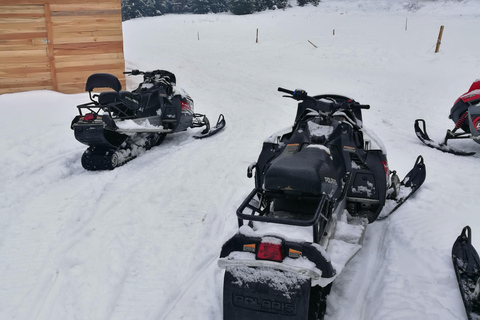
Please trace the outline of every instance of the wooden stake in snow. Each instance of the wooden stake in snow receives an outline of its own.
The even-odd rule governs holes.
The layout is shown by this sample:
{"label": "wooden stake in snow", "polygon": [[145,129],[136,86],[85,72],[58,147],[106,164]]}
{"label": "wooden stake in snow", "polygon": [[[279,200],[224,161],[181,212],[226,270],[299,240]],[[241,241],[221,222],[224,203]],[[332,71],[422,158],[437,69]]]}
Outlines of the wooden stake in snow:
{"label": "wooden stake in snow", "polygon": [[199,41],[199,32],[197,32],[197,37]]}
{"label": "wooden stake in snow", "polygon": [[408,20],[408,18],[406,18],[405,29],[406,30],[407,30]]}
{"label": "wooden stake in snow", "polygon": [[438,53],[439,51],[440,46],[442,38],[444,28],[443,24],[440,28],[439,34],[436,46],[435,53]]}
{"label": "wooden stake in snow", "polygon": [[318,47],[309,40],[307,40],[310,44],[316,48]]}
{"label": "wooden stake in snow", "polygon": [[258,43],[258,27],[256,30],[256,43]]}
{"label": "wooden stake in snow", "polygon": [[333,35],[335,35],[335,29],[333,29]]}

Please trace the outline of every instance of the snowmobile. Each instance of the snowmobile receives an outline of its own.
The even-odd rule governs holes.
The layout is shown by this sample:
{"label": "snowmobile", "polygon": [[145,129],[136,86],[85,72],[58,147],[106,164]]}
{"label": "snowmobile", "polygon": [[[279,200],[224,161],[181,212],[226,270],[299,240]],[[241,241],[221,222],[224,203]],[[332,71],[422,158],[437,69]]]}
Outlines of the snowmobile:
{"label": "snowmobile", "polygon": [[423,158],[419,156],[414,166],[401,182],[395,171],[389,169],[384,146],[375,134],[362,126],[362,110],[369,109],[369,105],[363,105],[345,96],[328,94],[310,97],[304,90],[298,89],[294,91],[278,88],[287,97],[299,101],[297,112],[293,126],[280,131],[266,139],[257,161],[248,166],[247,176],[251,178],[255,174],[255,187],[236,211],[239,228],[238,232],[223,245],[218,262],[219,267],[225,269],[223,293],[223,319],[297,319],[323,319],[326,308],[326,298],[333,282],[346,264],[360,250],[367,225],[393,212],[421,186],[427,175]]}
{"label": "snowmobile", "polygon": [[[88,146],[81,159],[82,166],[87,170],[111,170],[134,158],[143,152],[162,143],[167,134],[184,131],[188,128],[204,127],[203,131],[194,135],[194,138],[205,138],[215,134],[225,127],[226,123],[222,113],[219,117],[216,125],[211,128],[208,118],[202,114],[194,113],[194,103],[191,97],[183,90],[176,86],[176,78],[173,73],[163,70],[144,71],[132,70],[123,73],[130,75],[143,75],[143,80],[134,91],[123,91],[118,78],[111,74],[105,73],[96,73],[89,76],[86,83],[85,90],[89,92],[90,101],[77,106],[79,113],[72,121],[71,126],[78,141]],[[109,88],[114,90],[91,94],[95,88]]]}
{"label": "snowmobile", "polygon": [[463,151],[447,145],[448,140],[463,139],[471,139],[480,144],[480,79],[477,79],[471,86],[469,90],[458,98],[451,109],[449,117],[456,124],[452,130],[447,130],[444,140],[440,143],[436,142],[429,137],[426,128],[426,124],[424,119],[416,119],[415,122],[414,127],[417,137],[426,145],[444,152],[460,155],[468,156],[476,154],[472,152]]}

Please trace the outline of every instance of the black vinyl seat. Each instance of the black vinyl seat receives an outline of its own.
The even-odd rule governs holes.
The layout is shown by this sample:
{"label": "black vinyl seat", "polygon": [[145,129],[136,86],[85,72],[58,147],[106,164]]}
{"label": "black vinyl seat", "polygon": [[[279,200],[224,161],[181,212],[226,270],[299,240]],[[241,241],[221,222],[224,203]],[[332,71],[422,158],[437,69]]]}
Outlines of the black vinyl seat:
{"label": "black vinyl seat", "polygon": [[323,145],[305,145],[300,151],[293,153],[288,152],[273,160],[266,172],[264,185],[266,190],[271,191],[283,191],[288,193],[301,194],[320,195],[323,193],[333,196],[337,196],[337,190],[340,190],[341,182],[339,178],[339,169]]}

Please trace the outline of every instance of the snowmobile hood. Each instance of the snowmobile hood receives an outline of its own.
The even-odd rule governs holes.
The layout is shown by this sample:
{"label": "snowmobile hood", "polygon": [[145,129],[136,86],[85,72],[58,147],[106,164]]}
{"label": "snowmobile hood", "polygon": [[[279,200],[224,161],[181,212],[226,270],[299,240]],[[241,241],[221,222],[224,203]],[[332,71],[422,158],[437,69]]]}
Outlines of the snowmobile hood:
{"label": "snowmobile hood", "polygon": [[471,101],[480,100],[480,79],[476,79],[472,84],[468,91],[459,97],[455,102],[455,104],[460,100],[461,100],[466,103]]}

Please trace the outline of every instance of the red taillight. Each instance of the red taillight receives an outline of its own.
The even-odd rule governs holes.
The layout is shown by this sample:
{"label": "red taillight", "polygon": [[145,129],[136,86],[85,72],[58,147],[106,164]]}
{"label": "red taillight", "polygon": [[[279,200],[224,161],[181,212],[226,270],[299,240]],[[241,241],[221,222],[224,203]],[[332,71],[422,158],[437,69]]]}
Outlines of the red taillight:
{"label": "red taillight", "polygon": [[95,118],[95,114],[91,113],[87,113],[89,114],[85,114],[84,119],[86,121],[93,121]]}
{"label": "red taillight", "polygon": [[282,244],[276,244],[264,242],[262,242],[259,246],[257,257],[259,259],[275,261],[281,261],[283,260],[282,249]]}
{"label": "red taillight", "polygon": [[387,175],[388,177],[389,171],[388,165],[387,161],[382,161],[382,162],[386,176]]}

